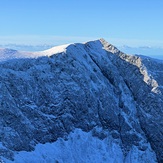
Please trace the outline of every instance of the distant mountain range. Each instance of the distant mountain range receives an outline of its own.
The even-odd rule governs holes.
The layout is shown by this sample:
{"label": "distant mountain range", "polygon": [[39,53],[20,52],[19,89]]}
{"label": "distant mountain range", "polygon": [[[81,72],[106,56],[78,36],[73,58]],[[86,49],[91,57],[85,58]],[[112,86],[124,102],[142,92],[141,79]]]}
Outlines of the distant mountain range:
{"label": "distant mountain range", "polygon": [[128,55],[122,52],[114,46],[103,39],[83,43],[77,43],[53,47],[47,50],[36,52],[24,52],[8,49],[0,49],[0,152],[0,162],[4,162],[9,163],[13,162],[18,163],[38,163],[42,162],[53,163],[83,163],[87,162],[92,163],[148,163],[163,162],[163,61],[139,55]]}
{"label": "distant mountain range", "polygon": [[160,59],[163,60],[163,48],[159,47],[147,47],[149,46],[136,47],[122,46],[117,48],[121,49],[120,50],[128,54],[136,54],[148,56],[154,58]]}
{"label": "distant mountain range", "polygon": [[23,45],[17,44],[7,44],[5,45],[0,45],[0,48],[14,49],[20,51],[39,51],[46,50],[54,46],[54,45],[45,44],[39,45],[29,45],[21,44]]}

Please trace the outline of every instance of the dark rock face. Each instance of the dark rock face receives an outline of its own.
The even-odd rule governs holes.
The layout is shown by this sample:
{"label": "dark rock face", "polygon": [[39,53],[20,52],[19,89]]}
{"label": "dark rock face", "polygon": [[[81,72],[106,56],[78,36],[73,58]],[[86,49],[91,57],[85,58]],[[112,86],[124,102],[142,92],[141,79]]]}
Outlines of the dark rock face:
{"label": "dark rock face", "polygon": [[[106,132],[110,132],[113,138],[119,140],[120,145],[125,157],[133,146],[136,146],[140,151],[144,151],[151,146],[157,157],[157,162],[163,162],[163,94],[163,63],[148,58],[142,58],[138,56],[130,56],[123,53],[102,39],[97,41],[89,42],[85,44],[74,44],[68,46],[66,52],[62,52],[48,57],[40,57],[36,59],[19,59],[4,62],[0,64],[0,133],[0,140],[5,148],[0,149],[0,155],[9,159],[14,159],[14,151],[30,151],[34,149],[36,144],[56,141],[60,137],[66,139],[70,132],[77,128],[79,128],[86,132],[93,131],[93,136],[103,139],[107,136]],[[104,132],[97,132],[95,129],[97,126],[103,128]]]}

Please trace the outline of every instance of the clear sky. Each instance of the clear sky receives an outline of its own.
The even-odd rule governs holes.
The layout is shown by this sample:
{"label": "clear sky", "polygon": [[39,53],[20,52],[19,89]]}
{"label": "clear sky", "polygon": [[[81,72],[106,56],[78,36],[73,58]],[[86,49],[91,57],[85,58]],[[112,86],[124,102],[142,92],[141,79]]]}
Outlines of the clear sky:
{"label": "clear sky", "polygon": [[19,44],[59,44],[73,42],[89,41],[93,39],[104,38],[108,41],[116,45],[141,46],[163,46],[163,0],[83,0],[79,1],[75,0],[0,0],[0,44],[16,43]]}

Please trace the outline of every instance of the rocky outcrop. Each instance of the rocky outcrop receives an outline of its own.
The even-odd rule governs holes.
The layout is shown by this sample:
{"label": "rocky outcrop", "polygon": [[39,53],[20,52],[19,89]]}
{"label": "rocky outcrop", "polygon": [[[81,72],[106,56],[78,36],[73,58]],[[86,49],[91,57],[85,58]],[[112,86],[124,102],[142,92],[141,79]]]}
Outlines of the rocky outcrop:
{"label": "rocky outcrop", "polygon": [[[56,142],[60,138],[66,141],[69,140],[69,134],[80,128],[83,132],[90,133],[94,137],[103,140],[109,137],[117,144],[119,145],[124,157],[121,161],[127,163],[131,154],[136,158],[141,158],[139,162],[147,162],[149,155],[152,156],[151,162],[163,162],[163,122],[161,118],[163,115],[163,79],[163,62],[138,56],[130,56],[123,53],[101,38],[100,40],[90,42],[83,44],[73,44],[65,46],[63,50],[59,49],[58,53],[53,54],[53,50],[40,53],[38,58],[32,58],[8,60],[0,64],[0,124],[0,142],[2,142],[0,148],[0,156],[13,161],[17,151],[33,151],[38,143]],[[139,154],[134,154],[133,149],[137,150]],[[149,154],[143,158],[145,152]]]}

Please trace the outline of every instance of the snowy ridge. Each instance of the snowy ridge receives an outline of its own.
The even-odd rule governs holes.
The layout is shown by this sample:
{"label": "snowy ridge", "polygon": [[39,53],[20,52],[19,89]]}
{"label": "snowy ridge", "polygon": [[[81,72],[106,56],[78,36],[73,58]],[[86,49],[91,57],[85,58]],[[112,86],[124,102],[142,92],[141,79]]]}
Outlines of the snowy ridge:
{"label": "snowy ridge", "polygon": [[63,45],[54,47],[50,49],[38,52],[34,52],[33,55],[34,56],[38,56],[36,57],[43,56],[49,56],[59,53],[64,53],[62,52],[66,53],[66,48],[71,44],[66,44],[68,45]]}
{"label": "snowy ridge", "polygon": [[67,45],[57,46],[47,50],[36,52],[32,52],[18,51],[11,49],[0,49],[0,61],[5,61],[13,59],[29,58],[36,58],[44,56],[49,56],[59,53],[66,52],[66,48],[70,45],[68,43]]}
{"label": "snowy ridge", "polygon": [[159,93],[161,94],[163,93],[161,89],[160,91],[159,88],[163,86],[163,61],[161,60],[155,59],[148,57],[136,55],[136,56],[131,55],[127,55],[121,52],[117,54],[124,60],[134,65],[139,68],[139,70],[144,77],[144,82],[145,82],[150,86],[152,87],[152,91],[155,93]]}
{"label": "snowy ridge", "polygon": [[[65,44],[67,45],[56,46],[47,50],[35,52],[31,52],[19,51],[11,49],[2,49],[1,47],[0,52],[0,61],[4,61],[12,59],[27,58],[36,58],[44,56],[49,56],[47,57],[60,53],[66,53],[66,49],[71,46],[76,44]],[[105,44],[104,49],[105,49],[107,45],[107,50],[111,52],[112,53],[116,53],[120,51],[112,45],[108,43],[103,39],[99,39],[101,40],[92,41],[84,43],[83,45],[85,44],[89,44],[91,43],[94,48],[101,50],[101,52],[103,52],[102,47],[102,46],[101,42]]]}
{"label": "snowy ridge", "polygon": [[[77,153],[73,152],[72,155],[67,162],[109,162],[135,162],[148,162],[150,157],[151,162],[163,162],[163,135],[162,123],[163,109],[163,103],[162,88],[163,82],[162,63],[158,63],[152,60],[149,61],[138,56],[131,56],[123,53],[115,47],[104,40],[100,39],[82,44],[80,43],[66,45],[55,47],[45,51],[31,53],[21,52],[10,50],[6,51],[2,49],[1,54],[7,54],[0,64],[1,71],[0,72],[0,137],[0,158],[8,162],[12,161],[36,162],[38,155],[40,158],[39,162],[52,162],[56,161],[63,162],[70,153],[71,146],[78,149]],[[47,152],[50,146],[54,151]],[[90,150],[96,154],[91,154]],[[117,153],[113,155],[115,149]],[[38,150],[41,148],[45,150]]]}

